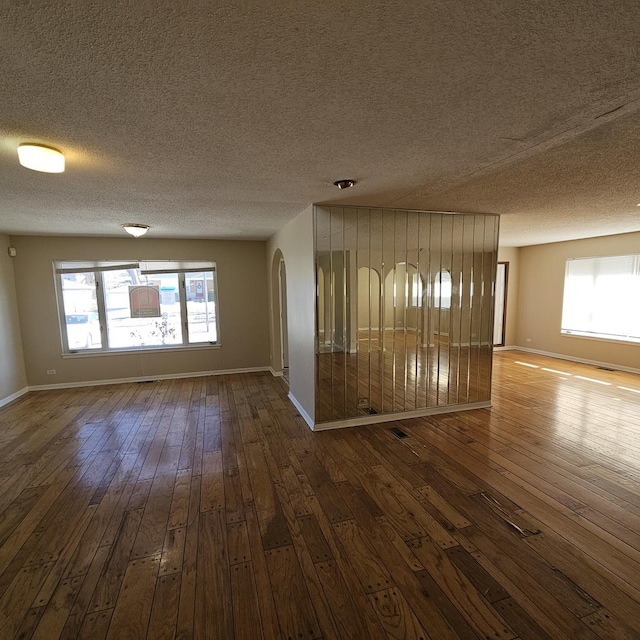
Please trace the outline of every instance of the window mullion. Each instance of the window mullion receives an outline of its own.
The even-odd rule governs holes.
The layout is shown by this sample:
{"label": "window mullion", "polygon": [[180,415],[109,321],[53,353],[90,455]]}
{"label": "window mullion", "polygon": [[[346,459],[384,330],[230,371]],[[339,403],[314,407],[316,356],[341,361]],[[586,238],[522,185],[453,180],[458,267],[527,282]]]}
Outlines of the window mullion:
{"label": "window mullion", "polygon": [[64,293],[63,295],[64,288],[62,275],[56,275],[57,281],[56,280],[57,285],[56,290],[59,318],[59,320],[63,350],[65,353],[70,351],[70,349],[67,332],[66,319],[66,311],[64,303]]}
{"label": "window mullion", "polygon": [[189,345],[188,332],[188,320],[186,296],[185,277],[185,273],[179,273],[179,290],[180,304],[181,318],[182,340],[183,345]]}
{"label": "window mullion", "polygon": [[96,297],[100,327],[101,343],[101,347],[103,350],[108,348],[108,331],[106,314],[105,293],[103,282],[102,271],[95,271],[96,289]]}

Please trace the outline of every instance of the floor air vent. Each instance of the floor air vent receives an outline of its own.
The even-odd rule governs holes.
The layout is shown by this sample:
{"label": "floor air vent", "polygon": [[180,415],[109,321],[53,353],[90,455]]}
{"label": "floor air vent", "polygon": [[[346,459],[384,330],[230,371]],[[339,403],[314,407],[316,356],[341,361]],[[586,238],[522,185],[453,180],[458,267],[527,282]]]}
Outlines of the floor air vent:
{"label": "floor air vent", "polygon": [[390,431],[393,435],[399,439],[401,439],[409,437],[407,433],[398,428],[395,427],[390,429]]}

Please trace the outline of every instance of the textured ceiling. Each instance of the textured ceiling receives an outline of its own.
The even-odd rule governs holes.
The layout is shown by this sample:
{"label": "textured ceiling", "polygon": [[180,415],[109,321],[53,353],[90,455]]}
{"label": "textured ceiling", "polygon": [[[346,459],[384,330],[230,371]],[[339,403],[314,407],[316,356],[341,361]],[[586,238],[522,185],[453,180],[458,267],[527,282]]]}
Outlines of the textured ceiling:
{"label": "textured ceiling", "polygon": [[[402,0],[236,2],[222,6],[193,2],[106,0],[67,2],[25,0],[3,3],[0,31],[0,233],[121,235],[121,222],[149,223],[156,237],[266,238],[313,201],[501,214],[502,245],[519,245],[640,230],[640,3],[636,0],[539,0],[531,2],[431,0],[427,3]],[[23,141],[40,141],[65,151],[68,171],[60,175],[39,174],[19,167],[15,147]],[[359,181],[353,189],[339,193],[331,183],[345,176]]]}

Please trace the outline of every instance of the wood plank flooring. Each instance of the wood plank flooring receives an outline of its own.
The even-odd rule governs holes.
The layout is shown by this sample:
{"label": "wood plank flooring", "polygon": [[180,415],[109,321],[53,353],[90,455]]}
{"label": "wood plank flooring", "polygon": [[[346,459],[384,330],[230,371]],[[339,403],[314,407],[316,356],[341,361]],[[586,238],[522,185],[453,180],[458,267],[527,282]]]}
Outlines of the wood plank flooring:
{"label": "wood plank flooring", "polygon": [[[640,377],[517,352],[495,354],[493,408],[313,434],[290,404],[283,383],[269,374],[249,374],[30,393],[0,411],[0,639],[75,639],[333,639],[623,639],[640,638]],[[409,437],[395,438],[389,428],[400,427]]]}

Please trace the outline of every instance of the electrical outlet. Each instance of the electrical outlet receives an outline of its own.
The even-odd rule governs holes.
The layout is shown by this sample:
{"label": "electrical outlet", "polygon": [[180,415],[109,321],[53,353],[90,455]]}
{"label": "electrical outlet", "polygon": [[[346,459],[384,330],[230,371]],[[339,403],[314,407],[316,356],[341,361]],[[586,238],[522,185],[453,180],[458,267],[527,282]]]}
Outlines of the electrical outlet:
{"label": "electrical outlet", "polygon": [[527,338],[526,337],[525,342],[530,343],[532,342],[532,339],[531,338]]}
{"label": "electrical outlet", "polygon": [[56,370],[54,369],[48,369],[47,371],[46,369],[46,374],[49,375],[54,375],[56,374]]}

